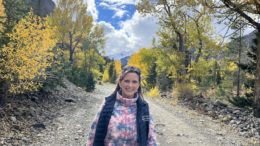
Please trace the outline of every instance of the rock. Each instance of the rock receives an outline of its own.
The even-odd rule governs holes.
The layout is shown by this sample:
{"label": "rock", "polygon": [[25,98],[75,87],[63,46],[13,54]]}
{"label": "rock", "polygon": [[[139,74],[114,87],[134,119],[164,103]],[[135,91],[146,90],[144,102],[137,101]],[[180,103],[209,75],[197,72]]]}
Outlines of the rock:
{"label": "rock", "polygon": [[19,117],[21,115],[22,115],[20,110],[19,109],[15,109],[13,112],[14,116]]}
{"label": "rock", "polygon": [[225,134],[218,132],[217,135],[222,136]]}
{"label": "rock", "polygon": [[30,107],[30,114],[32,117],[36,117],[37,116],[36,113],[36,109],[32,107]]}
{"label": "rock", "polygon": [[36,129],[43,128],[41,129],[46,129],[45,125],[42,123],[35,123],[37,124],[33,124],[32,127]]}
{"label": "rock", "polygon": [[19,146],[19,144],[20,146],[19,141],[15,140],[15,142],[11,145],[15,146]]}
{"label": "rock", "polygon": [[238,126],[241,122],[242,121],[236,121],[236,123]]}
{"label": "rock", "polygon": [[232,112],[235,114],[240,114],[241,111],[240,110],[236,110]]}
{"label": "rock", "polygon": [[31,101],[35,102],[39,100],[38,97],[34,96],[32,96],[31,99]]}
{"label": "rock", "polygon": [[216,102],[215,100],[215,105],[223,107],[227,107],[227,105],[222,102],[218,100]]}
{"label": "rock", "polygon": [[12,116],[11,119],[13,123],[16,123],[17,121],[16,117]]}
{"label": "rock", "polygon": [[20,131],[21,129],[19,125],[15,125],[14,123],[13,128],[13,130],[16,131]]}
{"label": "rock", "polygon": [[31,140],[30,139],[26,137],[22,137],[22,139],[21,140],[25,143],[31,143]]}
{"label": "rock", "polygon": [[71,104],[71,102],[75,103],[77,102],[73,99],[67,99],[63,100],[66,102],[70,102]]}
{"label": "rock", "polygon": [[221,120],[221,121],[226,122],[231,120],[233,118],[229,115],[225,116],[223,116]]}
{"label": "rock", "polygon": [[211,111],[212,110],[214,106],[211,104],[207,104],[206,109],[207,111]]}
{"label": "rock", "polygon": [[4,138],[0,138],[0,145],[4,145]]}

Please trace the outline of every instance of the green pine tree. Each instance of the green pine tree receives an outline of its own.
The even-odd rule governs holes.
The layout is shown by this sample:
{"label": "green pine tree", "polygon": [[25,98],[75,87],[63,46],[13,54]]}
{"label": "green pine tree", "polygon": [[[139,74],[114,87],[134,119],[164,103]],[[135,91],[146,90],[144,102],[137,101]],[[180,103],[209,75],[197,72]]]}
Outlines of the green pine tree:
{"label": "green pine tree", "polygon": [[157,79],[156,64],[154,63],[152,63],[150,69],[149,67],[149,71],[146,81],[147,81],[147,85],[149,89],[150,89],[156,86],[156,77]]}
{"label": "green pine tree", "polygon": [[[256,62],[257,58],[256,53],[256,49],[257,39],[254,39],[253,42],[253,44],[250,49],[247,53],[247,55],[250,59],[249,63],[245,64],[239,64],[239,67],[245,72],[251,75],[252,76],[254,76],[256,71]],[[246,78],[246,81],[244,83],[245,87],[248,89],[252,90],[253,92],[249,93],[246,93],[246,96],[249,97],[249,98],[254,96],[254,84],[255,84],[254,81],[254,77],[253,79],[251,78]]]}

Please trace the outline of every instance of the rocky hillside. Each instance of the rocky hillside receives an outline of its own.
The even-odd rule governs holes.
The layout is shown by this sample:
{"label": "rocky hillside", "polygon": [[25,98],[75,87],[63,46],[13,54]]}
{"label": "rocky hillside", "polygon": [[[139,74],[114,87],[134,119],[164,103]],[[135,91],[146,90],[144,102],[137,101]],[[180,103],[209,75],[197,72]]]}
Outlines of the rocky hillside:
{"label": "rocky hillside", "polygon": [[[54,90],[48,93],[40,93],[40,92],[9,97],[6,99],[5,104],[0,106],[0,145],[10,146],[27,145],[33,142],[35,137],[34,136],[40,133],[51,123],[52,123],[53,119],[59,115],[58,111],[70,105],[71,102],[75,102],[71,99],[73,98],[72,92],[67,93],[67,87],[59,87]],[[65,79],[64,84],[68,83]]]}
{"label": "rocky hillside", "polygon": [[53,10],[55,7],[55,3],[51,0],[26,0],[27,3],[33,8],[34,12],[40,16],[46,16],[50,14]]}

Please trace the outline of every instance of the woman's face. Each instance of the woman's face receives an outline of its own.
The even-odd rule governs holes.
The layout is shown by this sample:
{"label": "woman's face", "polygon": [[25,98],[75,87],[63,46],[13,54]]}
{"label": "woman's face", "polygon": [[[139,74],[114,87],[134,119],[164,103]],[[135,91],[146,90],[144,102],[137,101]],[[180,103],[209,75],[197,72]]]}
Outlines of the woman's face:
{"label": "woman's face", "polygon": [[137,92],[140,85],[139,80],[139,76],[135,73],[127,73],[124,78],[120,81],[119,80],[119,85],[122,90],[122,96],[125,98],[134,98],[134,94]]}

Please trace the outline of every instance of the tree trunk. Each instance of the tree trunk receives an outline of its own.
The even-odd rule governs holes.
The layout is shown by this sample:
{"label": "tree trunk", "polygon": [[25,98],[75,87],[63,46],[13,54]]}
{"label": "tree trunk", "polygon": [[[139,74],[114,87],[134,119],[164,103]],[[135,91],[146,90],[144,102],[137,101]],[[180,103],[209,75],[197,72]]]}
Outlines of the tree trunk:
{"label": "tree trunk", "polygon": [[[182,62],[184,66],[184,68],[179,69],[178,74],[180,75],[178,76],[186,75],[187,73],[187,60],[188,62],[187,57],[187,51],[186,53],[185,48],[183,34],[182,35],[179,31],[175,30],[176,35],[177,34],[179,46],[178,45],[179,52],[180,52],[184,55],[183,62]],[[175,80],[180,84],[184,82],[185,80],[184,81],[183,77],[177,77],[179,78]]]}
{"label": "tree trunk", "polygon": [[73,41],[72,40],[73,36],[71,32],[69,32],[69,47],[70,55],[69,60],[72,66],[74,63],[74,54],[73,43],[72,45]]}
{"label": "tree trunk", "polygon": [[257,42],[256,46],[257,48],[256,52],[257,58],[256,68],[255,81],[255,93],[254,108],[254,116],[259,118],[260,116],[260,28],[258,28],[258,31],[256,36],[257,38]]}
{"label": "tree trunk", "polygon": [[178,31],[176,31],[177,37],[178,35],[179,45],[179,51],[184,53],[185,52],[184,43],[183,35]]}
{"label": "tree trunk", "polygon": [[[242,44],[242,38],[241,29],[243,28],[240,28],[240,32],[239,43],[239,47],[238,62],[239,66],[241,63],[241,58]],[[238,67],[237,78],[237,95],[235,96],[239,97],[240,95],[240,75],[241,69],[242,68]]]}
{"label": "tree trunk", "polygon": [[203,42],[201,35],[200,28],[198,23],[200,22],[198,22],[199,18],[196,22],[195,20],[196,24],[195,22],[197,29],[198,36],[199,42],[199,49],[198,47],[199,50],[197,55],[195,59],[195,62],[198,63],[199,59],[202,54]]}
{"label": "tree trunk", "polygon": [[5,105],[6,99],[8,95],[8,85],[6,81],[0,79],[0,90],[1,88],[0,93],[0,107],[4,105]]}

